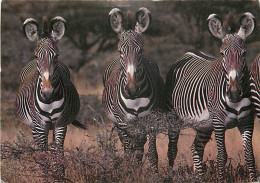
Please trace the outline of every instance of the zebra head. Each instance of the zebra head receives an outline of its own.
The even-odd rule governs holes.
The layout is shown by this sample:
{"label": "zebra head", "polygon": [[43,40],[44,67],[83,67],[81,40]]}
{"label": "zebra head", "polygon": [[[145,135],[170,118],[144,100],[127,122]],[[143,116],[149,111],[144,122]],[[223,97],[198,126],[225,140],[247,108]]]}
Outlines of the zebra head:
{"label": "zebra head", "polygon": [[236,102],[240,101],[243,95],[243,86],[242,88],[244,77],[244,72],[246,68],[245,56],[246,50],[245,45],[245,41],[246,37],[250,35],[253,31],[255,26],[255,19],[253,15],[248,12],[243,15],[240,19],[240,26],[239,30],[235,33],[231,33],[229,25],[225,24],[222,24],[222,20],[215,14],[211,14],[208,18],[208,23],[209,29],[212,35],[222,40],[222,45],[220,49],[223,70],[225,74],[227,82],[226,85],[226,93],[228,97],[231,102]]}
{"label": "zebra head", "polygon": [[59,54],[57,46],[57,42],[62,38],[65,32],[65,26],[66,20],[61,17],[57,16],[51,20],[50,27],[49,29],[47,23],[47,18],[43,16],[43,29],[41,34],[39,34],[38,25],[37,20],[30,18],[25,20],[23,27],[24,32],[27,38],[31,41],[36,43],[35,54],[37,62],[37,67],[41,81],[41,90],[40,94],[45,100],[49,100],[52,96],[53,92],[53,76],[58,64],[57,59]]}
{"label": "zebra head", "polygon": [[125,84],[124,92],[129,98],[133,98],[138,95],[138,93],[140,90],[140,86],[138,82],[137,73],[138,68],[142,60],[143,50],[143,42],[141,37],[141,33],[147,30],[150,24],[151,20],[151,16],[149,10],[145,8],[140,8],[136,14],[136,25],[134,21],[132,14],[128,12],[126,17],[122,14],[120,10],[115,8],[110,11],[109,16],[109,21],[112,28],[119,36],[118,50],[120,54],[120,62],[123,68],[124,73],[126,77]]}

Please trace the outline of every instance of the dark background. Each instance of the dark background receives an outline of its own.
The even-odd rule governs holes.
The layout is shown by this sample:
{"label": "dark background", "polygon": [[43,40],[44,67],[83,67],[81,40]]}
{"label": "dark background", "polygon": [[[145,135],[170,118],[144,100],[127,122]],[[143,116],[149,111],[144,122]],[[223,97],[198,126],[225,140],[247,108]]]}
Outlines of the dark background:
{"label": "dark background", "polygon": [[258,1],[252,1],[230,2],[226,1],[216,2],[210,1],[202,2],[150,2],[146,1],[136,2],[66,2],[62,1],[56,2],[2,2],[1,24],[2,32],[1,36],[2,82],[2,94],[9,93],[15,93],[18,87],[18,75],[24,65],[35,57],[33,53],[35,45],[25,38],[22,31],[22,24],[25,19],[31,17],[37,19],[41,26],[42,16],[46,16],[50,19],[56,16],[61,16],[67,20],[67,29],[65,35],[62,39],[59,44],[60,55],[59,59],[66,63],[71,70],[73,81],[80,91],[85,91],[89,88],[102,88],[101,76],[105,66],[116,51],[117,43],[117,34],[112,31],[108,23],[108,13],[112,8],[117,7],[124,11],[131,10],[135,13],[140,7],[146,7],[151,11],[152,17],[152,23],[150,28],[143,35],[145,52],[149,54],[158,62],[164,80],[169,67],[176,59],[190,49],[198,49],[219,57],[219,48],[222,42],[212,37],[208,31],[206,20],[209,14],[214,13],[218,14],[224,19],[229,12],[233,13],[234,20],[237,24],[242,14],[249,11],[255,16],[257,24],[254,33],[246,40],[247,52],[247,62],[250,65],[260,49],[260,12]]}

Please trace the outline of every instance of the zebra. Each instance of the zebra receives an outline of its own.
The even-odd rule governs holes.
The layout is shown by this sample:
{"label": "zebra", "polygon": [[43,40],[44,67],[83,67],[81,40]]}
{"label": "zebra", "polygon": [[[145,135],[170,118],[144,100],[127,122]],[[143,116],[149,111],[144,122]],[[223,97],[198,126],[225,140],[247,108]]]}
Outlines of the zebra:
{"label": "zebra", "polygon": [[133,150],[136,154],[137,161],[140,163],[143,157],[144,146],[148,138],[149,149],[148,150],[149,156],[148,156],[153,168],[158,169],[158,155],[156,149],[156,134],[153,133],[148,135],[143,133],[138,137],[134,137],[134,143],[133,140],[133,134],[127,133],[127,128],[132,121],[149,114],[153,111],[159,108],[162,104],[164,83],[160,75],[157,63],[147,55],[143,53],[143,43],[141,35],[149,27],[151,20],[151,15],[149,10],[143,7],[137,11],[136,16],[137,24],[134,23],[133,16],[129,10],[126,17],[118,8],[112,9],[109,14],[109,21],[112,28],[119,36],[118,50],[119,54],[109,62],[104,71],[103,80],[104,87],[102,100],[106,116],[113,122],[118,130],[118,134],[126,152]]}
{"label": "zebra", "polygon": [[67,129],[67,125],[71,123],[76,126],[85,129],[85,125],[79,122],[75,119],[80,109],[80,105],[79,96],[76,89],[70,80],[70,74],[69,70],[65,64],[58,60],[59,52],[57,46],[58,41],[62,38],[65,32],[66,22],[64,18],[57,16],[51,20],[49,28],[46,17],[43,18],[43,29],[41,35],[39,32],[39,24],[35,19],[31,18],[26,19],[23,24],[24,35],[32,42],[35,42],[36,46],[34,53],[36,58],[24,66],[20,74],[20,86],[17,93],[16,102],[16,110],[18,118],[24,123],[32,128],[32,132],[33,138],[40,149],[40,150],[44,151],[48,150],[48,138],[49,130],[53,130],[53,148],[62,152]]}
{"label": "zebra", "polygon": [[231,128],[238,127],[242,137],[243,146],[245,151],[245,159],[249,170],[251,181],[256,181],[255,163],[252,145],[252,139],[254,123],[254,113],[250,99],[249,86],[249,73],[245,58],[246,49],[245,48],[245,39],[253,32],[255,25],[255,21],[254,16],[250,13],[245,13],[240,19],[240,28],[236,33],[232,33],[228,24],[223,24],[219,16],[215,14],[211,14],[207,19],[209,30],[213,36],[221,40],[222,44],[220,50],[221,56],[217,58],[198,51],[188,52],[175,62],[168,72],[166,80],[166,105],[171,107],[169,113],[176,117],[178,121],[182,121],[179,128],[173,128],[178,125],[169,121],[169,127],[168,132],[169,137],[168,152],[169,165],[172,167],[177,154],[177,144],[179,137],[180,128],[191,126],[197,133],[191,148],[192,152],[195,172],[201,176],[204,174],[203,170],[202,159],[206,143],[210,140],[212,132],[214,131],[218,149],[217,162],[220,180],[224,181],[224,169],[227,159],[227,155],[225,145],[225,130]]}
{"label": "zebra", "polygon": [[251,67],[250,72],[250,86],[251,100],[255,110],[256,115],[260,120],[260,93],[259,72],[260,56],[260,52],[255,59]]}

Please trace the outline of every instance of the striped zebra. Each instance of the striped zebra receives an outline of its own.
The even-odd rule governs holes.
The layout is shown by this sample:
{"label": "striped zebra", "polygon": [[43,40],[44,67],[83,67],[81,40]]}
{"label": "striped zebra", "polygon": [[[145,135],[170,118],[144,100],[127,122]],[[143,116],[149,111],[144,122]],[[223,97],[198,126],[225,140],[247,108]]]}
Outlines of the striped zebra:
{"label": "striped zebra", "polygon": [[250,74],[250,84],[251,100],[255,110],[255,112],[258,118],[260,119],[260,74],[259,76],[260,72],[259,68],[260,64],[260,52],[255,59],[251,67]]}
{"label": "striped zebra", "polygon": [[[250,13],[245,13],[240,19],[240,28],[235,34],[231,33],[230,28],[227,24],[222,24],[222,21],[217,14],[211,14],[208,18],[208,26],[211,34],[222,41],[222,45],[220,49],[221,56],[217,58],[212,57],[201,52],[189,52],[185,54],[172,66],[167,76],[166,83],[166,87],[167,105],[171,105],[173,113],[182,121],[180,127],[190,126],[196,130],[196,136],[191,148],[193,156],[194,165],[194,169],[199,175],[203,175],[202,160],[206,143],[210,140],[212,133],[214,129],[218,152],[217,161],[220,180],[224,181],[224,167],[227,160],[227,156],[225,144],[225,133],[226,129],[237,127],[241,133],[243,145],[245,152],[245,159],[249,169],[250,177],[252,181],[256,180],[255,163],[252,146],[252,139],[254,123],[254,114],[250,100],[249,85],[249,73],[245,58],[245,39],[253,32],[255,24],[254,16]],[[177,124],[169,123],[169,138],[168,151],[169,165],[172,166],[177,153],[177,145],[180,128],[175,128]]]}
{"label": "striped zebra", "polygon": [[109,20],[112,28],[119,36],[118,50],[119,54],[108,64],[104,71],[103,80],[104,85],[103,98],[103,104],[105,113],[111,121],[113,121],[118,130],[120,139],[126,151],[134,150],[139,163],[142,159],[145,145],[148,135],[149,150],[149,159],[152,164],[152,167],[158,168],[158,157],[156,149],[156,136],[154,133],[149,135],[142,133],[139,137],[134,137],[134,134],[130,134],[127,131],[128,126],[132,120],[148,115],[152,111],[162,106],[162,98],[164,83],[159,73],[159,69],[155,61],[151,58],[143,53],[143,42],[140,34],[145,31],[149,26],[151,19],[151,15],[149,10],[145,8],[140,8],[136,15],[137,24],[135,24],[132,14],[128,11],[127,16],[123,16],[122,12],[119,9],[115,8],[109,12]]}
{"label": "striped zebra", "polygon": [[41,150],[48,150],[48,136],[49,130],[53,130],[53,140],[54,148],[62,152],[65,137],[67,129],[67,125],[71,123],[79,127],[84,128],[86,127],[75,119],[79,111],[80,105],[78,93],[70,80],[70,74],[68,68],[60,61],[58,61],[58,56],[59,54],[57,46],[58,41],[63,37],[65,30],[65,26],[66,20],[58,16],[51,20],[50,25],[50,32],[47,23],[47,18],[43,17],[43,30],[41,34],[39,34],[38,25],[37,21],[31,18],[26,19],[23,25],[23,29],[26,36],[29,40],[36,43],[35,54],[36,59],[28,63],[23,69],[20,75],[20,87],[19,87],[16,99],[16,106],[17,114],[21,121],[30,126],[32,130],[33,137],[37,144]]}

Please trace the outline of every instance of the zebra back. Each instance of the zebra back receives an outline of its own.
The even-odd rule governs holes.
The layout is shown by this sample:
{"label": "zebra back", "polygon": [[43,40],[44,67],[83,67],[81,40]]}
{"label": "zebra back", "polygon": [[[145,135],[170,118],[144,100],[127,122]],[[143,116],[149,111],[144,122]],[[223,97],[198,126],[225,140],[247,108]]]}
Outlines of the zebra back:
{"label": "zebra back", "polygon": [[25,65],[20,73],[20,83],[24,83],[23,82],[34,80],[32,78],[35,74],[35,73],[37,70],[37,61],[35,60],[33,60],[31,61]]}
{"label": "zebra back", "polygon": [[259,67],[260,61],[260,52],[255,59],[251,67],[250,72],[250,94],[252,102],[254,106],[255,111],[258,118],[260,118],[260,71]]}
{"label": "zebra back", "polygon": [[113,58],[107,65],[104,70],[103,75],[103,85],[104,87],[107,80],[108,80],[111,74],[115,69],[116,71],[116,68],[114,68],[120,66],[120,58],[121,57],[117,56]]}

